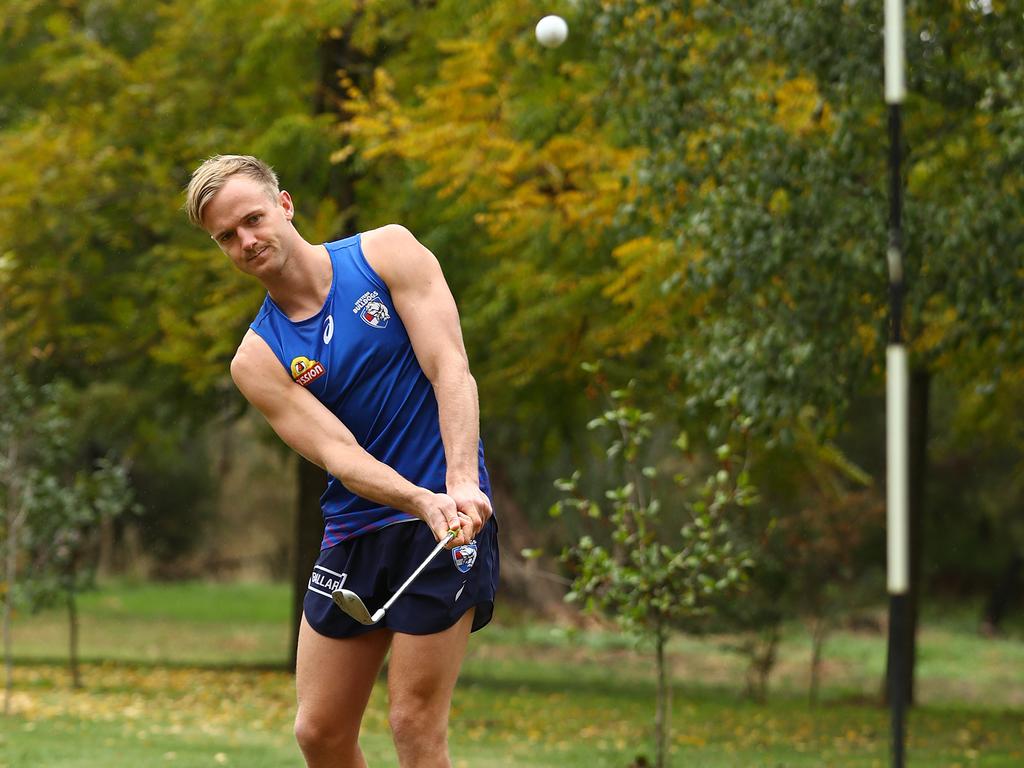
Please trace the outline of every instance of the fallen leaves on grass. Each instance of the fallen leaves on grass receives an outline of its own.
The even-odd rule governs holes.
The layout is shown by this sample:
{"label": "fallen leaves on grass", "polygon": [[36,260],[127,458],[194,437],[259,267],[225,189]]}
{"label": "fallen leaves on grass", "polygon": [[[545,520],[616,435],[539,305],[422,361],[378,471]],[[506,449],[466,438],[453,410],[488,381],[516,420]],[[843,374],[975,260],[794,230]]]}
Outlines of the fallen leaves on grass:
{"label": "fallen leaves on grass", "polygon": [[85,688],[77,691],[66,686],[65,669],[44,665],[15,668],[15,692],[12,698],[12,711],[30,723],[58,718],[72,718],[84,721],[121,722],[141,739],[150,734],[176,734],[191,730],[213,735],[226,735],[238,730],[277,731],[291,728],[294,700],[292,677],[282,672],[154,668],[99,664],[85,666],[83,670]]}

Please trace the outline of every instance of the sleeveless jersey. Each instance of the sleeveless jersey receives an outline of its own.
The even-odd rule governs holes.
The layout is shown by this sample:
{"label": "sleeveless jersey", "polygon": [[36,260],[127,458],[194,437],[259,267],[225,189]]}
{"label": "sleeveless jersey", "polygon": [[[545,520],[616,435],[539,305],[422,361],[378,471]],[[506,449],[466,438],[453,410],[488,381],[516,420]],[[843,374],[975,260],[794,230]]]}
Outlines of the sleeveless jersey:
{"label": "sleeveless jersey", "polygon": [[[445,492],[446,463],[433,387],[419,365],[403,323],[395,311],[388,287],[369,265],[362,252],[360,234],[325,245],[333,268],[332,284],[323,307],[316,315],[300,322],[290,321],[268,295],[250,327],[266,342],[297,384],[306,387],[352,432],[361,447],[413,483],[434,492]],[[328,473],[326,489],[321,498],[325,527],[322,550],[340,542],[393,524],[419,518],[353,494],[335,477]],[[481,490],[491,494],[481,444],[477,447]]]}

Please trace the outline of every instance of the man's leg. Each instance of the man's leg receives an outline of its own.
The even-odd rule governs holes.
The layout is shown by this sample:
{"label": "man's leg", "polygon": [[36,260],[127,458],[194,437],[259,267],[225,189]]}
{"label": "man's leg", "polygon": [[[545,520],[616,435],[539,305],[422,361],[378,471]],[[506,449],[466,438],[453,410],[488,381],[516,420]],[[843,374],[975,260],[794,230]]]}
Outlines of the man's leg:
{"label": "man's leg", "polygon": [[450,768],[447,744],[447,731],[452,696],[468,641],[474,612],[471,608],[454,626],[440,633],[429,635],[411,635],[398,633],[394,635],[388,673],[390,704],[389,718],[401,768]]}
{"label": "man's leg", "polygon": [[360,723],[375,681],[393,635],[391,631],[382,629],[352,638],[336,639],[317,634],[303,617],[300,626],[297,651],[296,684],[298,704],[295,726],[296,737],[309,768],[365,768],[366,764],[358,745]]}

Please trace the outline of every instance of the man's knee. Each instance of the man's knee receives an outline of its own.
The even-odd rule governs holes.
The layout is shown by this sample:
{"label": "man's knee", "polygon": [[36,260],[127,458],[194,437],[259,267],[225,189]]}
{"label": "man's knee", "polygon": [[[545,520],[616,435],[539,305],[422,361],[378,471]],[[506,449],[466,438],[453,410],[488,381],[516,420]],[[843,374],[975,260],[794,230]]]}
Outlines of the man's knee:
{"label": "man's knee", "polygon": [[401,754],[404,749],[425,750],[440,750],[447,744],[448,711],[446,707],[440,707],[437,703],[414,696],[406,696],[399,698],[393,698],[389,710],[389,721],[396,746]]}
{"label": "man's knee", "polygon": [[317,754],[328,751],[340,754],[350,751],[354,752],[357,744],[358,728],[354,733],[345,728],[343,724],[300,707],[295,719],[294,730],[296,740],[304,754]]}

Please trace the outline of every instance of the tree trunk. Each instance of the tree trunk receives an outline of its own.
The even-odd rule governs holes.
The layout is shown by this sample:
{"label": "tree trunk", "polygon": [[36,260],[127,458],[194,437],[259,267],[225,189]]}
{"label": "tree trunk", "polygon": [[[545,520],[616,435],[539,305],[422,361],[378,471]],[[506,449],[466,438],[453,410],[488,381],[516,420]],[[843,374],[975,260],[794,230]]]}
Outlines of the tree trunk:
{"label": "tree trunk", "polygon": [[324,470],[299,456],[298,495],[296,507],[294,534],[295,548],[293,560],[292,621],[292,639],[290,651],[290,666],[295,669],[298,631],[302,615],[304,599],[313,565],[319,554],[323,530],[323,521],[320,503],[320,498],[326,486],[326,476]]}
{"label": "tree trunk", "polygon": [[827,630],[826,620],[821,615],[814,618],[812,629],[812,652],[810,673],[809,702],[811,706],[817,706],[819,699],[823,646]]}
{"label": "tree trunk", "polygon": [[6,577],[3,616],[3,633],[5,676],[4,714],[9,716],[13,682],[12,644],[11,625],[13,610],[14,587],[17,546],[16,541],[18,533],[12,508],[8,506],[6,517],[7,546],[5,553]]}
{"label": "tree trunk", "polygon": [[765,703],[767,696],[767,688],[770,675],[777,661],[778,646],[781,638],[781,630],[779,621],[774,621],[766,627],[752,633],[749,646],[749,663],[747,671],[747,696],[759,703]]}
{"label": "tree trunk", "polygon": [[81,678],[79,660],[79,620],[74,590],[70,589],[66,590],[69,624],[69,664],[73,688],[78,689],[83,687]]}
{"label": "tree trunk", "polygon": [[3,615],[3,634],[5,677],[4,713],[9,716],[13,686],[13,670],[11,624],[13,615],[14,587],[17,574],[17,554],[18,540],[23,514],[18,502],[17,473],[16,464],[18,457],[18,448],[16,440],[12,438],[8,448],[8,459],[7,466],[12,470],[7,483],[8,496],[5,508],[5,526],[7,537],[7,546],[5,552],[5,580]]}
{"label": "tree trunk", "polygon": [[665,649],[667,632],[660,622],[655,635],[656,654],[657,686],[655,728],[656,754],[656,768],[668,768],[670,759],[668,750],[670,723],[670,710],[671,684],[666,666]]}
{"label": "tree trunk", "polygon": [[502,464],[491,455],[487,461],[495,513],[499,527],[499,544],[501,551],[501,588],[504,595],[529,607],[531,612],[535,611],[551,618],[563,618],[570,613],[565,604],[564,597],[570,581],[554,573],[555,565],[545,569],[543,560],[525,560],[519,553],[526,548],[537,548],[543,543],[528,515],[515,497],[508,476]]}
{"label": "tree trunk", "polygon": [[997,634],[1003,619],[1011,606],[1019,600],[1021,588],[1021,578],[1024,571],[1024,555],[1016,553],[1011,556],[1010,561],[999,580],[992,589],[986,602],[982,626],[983,635],[992,636]]}
{"label": "tree trunk", "polygon": [[[297,474],[297,504],[294,533],[294,556],[292,560],[292,641],[290,651],[290,667],[295,669],[298,631],[302,615],[303,603],[312,567],[318,555],[322,538],[323,526],[320,498],[326,487],[326,477],[323,469],[299,457],[299,470]],[[374,62],[367,62],[367,56],[350,46],[352,29],[363,13],[359,10],[355,12],[339,37],[326,36],[319,49],[321,70],[319,86],[315,93],[312,107],[315,114],[333,113],[343,122],[350,117],[341,110],[345,95],[338,78],[339,69],[351,73],[362,63],[368,77],[372,72]],[[328,193],[338,204],[344,215],[342,231],[334,234],[340,238],[358,230],[355,214],[355,186],[350,164],[343,168],[336,168],[330,177]]]}

